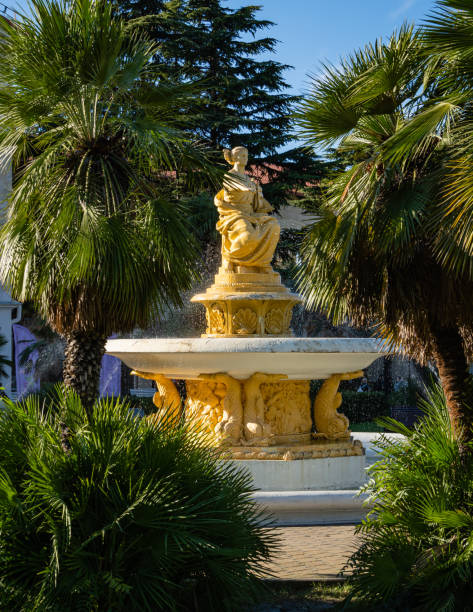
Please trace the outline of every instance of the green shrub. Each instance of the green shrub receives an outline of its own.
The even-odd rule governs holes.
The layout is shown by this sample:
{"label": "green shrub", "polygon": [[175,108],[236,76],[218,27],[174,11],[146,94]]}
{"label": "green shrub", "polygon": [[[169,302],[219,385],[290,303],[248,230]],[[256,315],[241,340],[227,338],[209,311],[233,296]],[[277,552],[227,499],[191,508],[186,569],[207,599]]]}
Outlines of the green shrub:
{"label": "green shrub", "polygon": [[[60,389],[55,400],[44,406],[39,398],[32,396],[17,404],[8,401],[0,416],[0,608],[11,611],[73,611],[238,610],[242,605],[256,600],[262,588],[262,563],[270,553],[273,541],[260,513],[251,499],[251,478],[226,462],[222,462],[188,426],[168,420],[157,426],[135,418],[126,401],[117,399],[97,401],[89,421],[77,397]],[[70,453],[62,451],[61,438],[66,426],[70,431]]]}
{"label": "green shrub", "polygon": [[363,392],[349,391],[342,391],[342,397],[343,401],[339,412],[345,414],[352,423],[360,423],[372,421],[379,417],[389,415],[388,408],[386,401],[386,397],[384,393],[376,391]]}
{"label": "green shrub", "polygon": [[[389,415],[389,408],[386,402],[386,396],[383,392],[375,391],[361,392],[346,390],[342,390],[342,403],[340,411],[348,417],[351,423],[362,423],[372,421],[379,417]],[[313,402],[324,381],[322,380],[313,380],[310,384],[310,389],[311,401]]]}
{"label": "green shrub", "polygon": [[408,389],[400,389],[402,390],[390,392],[387,396],[386,401],[390,407],[403,406],[415,406],[417,402],[417,398],[411,395]]}
{"label": "green shrub", "polygon": [[153,402],[153,397],[144,397],[130,396],[126,396],[126,401],[128,401],[132,409],[136,415],[143,416],[148,416],[152,414],[156,411],[156,407]]}
{"label": "green shrub", "polygon": [[419,399],[425,396],[425,390],[423,386],[419,386],[413,378],[409,378],[407,386],[401,390],[391,392],[387,397],[387,402],[390,407],[407,406],[415,407]]}
{"label": "green shrub", "polygon": [[[353,595],[363,598],[367,609],[443,611],[471,610],[473,575],[473,460],[471,454],[461,454],[453,436],[444,397],[440,388],[434,388],[426,401],[420,403],[426,415],[414,429],[410,430],[388,418],[382,420],[383,425],[407,437],[395,441],[382,437],[378,443],[381,460],[372,466],[369,471],[371,479],[367,487],[374,508],[359,529],[363,539],[361,546],[351,559],[348,566],[354,571],[351,581]],[[468,450],[473,454],[473,444]]]}

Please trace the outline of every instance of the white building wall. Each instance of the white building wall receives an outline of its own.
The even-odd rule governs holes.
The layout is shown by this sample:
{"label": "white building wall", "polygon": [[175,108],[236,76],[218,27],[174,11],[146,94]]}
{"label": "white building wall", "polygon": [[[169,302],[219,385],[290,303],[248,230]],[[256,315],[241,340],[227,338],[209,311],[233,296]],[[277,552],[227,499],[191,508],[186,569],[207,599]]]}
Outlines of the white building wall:
{"label": "white building wall", "polygon": [[[5,337],[7,344],[0,348],[0,354],[11,361],[13,357],[13,353],[12,324],[21,320],[21,304],[13,300],[10,295],[0,285],[0,334]],[[12,180],[11,169],[0,174],[0,209],[3,223],[3,213],[5,206],[5,202],[9,195],[12,187]],[[6,379],[0,381],[0,383],[5,389],[6,394],[11,395],[12,385],[12,377],[11,368],[6,368],[8,374]]]}

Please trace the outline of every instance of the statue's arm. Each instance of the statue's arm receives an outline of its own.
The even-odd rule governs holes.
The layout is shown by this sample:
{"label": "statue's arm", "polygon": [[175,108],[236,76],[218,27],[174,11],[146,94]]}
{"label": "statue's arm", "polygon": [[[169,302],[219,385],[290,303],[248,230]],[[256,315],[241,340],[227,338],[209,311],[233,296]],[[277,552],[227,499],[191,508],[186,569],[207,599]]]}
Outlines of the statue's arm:
{"label": "statue's arm", "polygon": [[262,209],[261,207],[261,212],[265,212],[270,213],[274,211],[274,209],[270,203],[262,196],[261,199]]}
{"label": "statue's arm", "polygon": [[271,213],[274,209],[268,200],[265,199],[262,190],[261,186],[257,183],[256,202],[257,206],[255,212]]}

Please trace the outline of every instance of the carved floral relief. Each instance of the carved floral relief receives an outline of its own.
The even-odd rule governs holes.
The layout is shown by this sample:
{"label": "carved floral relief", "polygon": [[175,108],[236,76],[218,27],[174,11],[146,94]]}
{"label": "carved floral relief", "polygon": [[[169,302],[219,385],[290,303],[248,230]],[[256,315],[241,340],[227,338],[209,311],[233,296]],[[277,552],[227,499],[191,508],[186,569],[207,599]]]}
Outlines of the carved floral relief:
{"label": "carved floral relief", "polygon": [[299,434],[310,433],[312,427],[310,393],[310,381],[280,381],[280,382],[261,385],[261,391],[265,407],[265,421],[270,424],[272,432],[277,435]]}
{"label": "carved floral relief", "polygon": [[236,312],[233,316],[233,329],[234,333],[247,335],[255,333],[257,327],[258,319],[257,315],[255,311],[249,308],[242,308]]}
{"label": "carved floral relief", "polygon": [[217,303],[213,303],[208,310],[208,324],[210,331],[210,333],[223,334],[226,332],[226,319],[224,310],[222,306]]}
{"label": "carved floral relief", "polygon": [[271,334],[278,335],[284,333],[285,329],[285,315],[284,311],[280,308],[272,308],[266,313],[265,320],[265,329],[266,333]]}

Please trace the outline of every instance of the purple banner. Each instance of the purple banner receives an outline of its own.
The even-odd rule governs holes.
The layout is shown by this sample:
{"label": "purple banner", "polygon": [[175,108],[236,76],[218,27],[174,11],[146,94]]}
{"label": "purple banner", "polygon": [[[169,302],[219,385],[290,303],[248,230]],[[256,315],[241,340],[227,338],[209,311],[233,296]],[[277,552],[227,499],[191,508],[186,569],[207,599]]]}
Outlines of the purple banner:
{"label": "purple banner", "polygon": [[36,363],[39,357],[39,353],[36,349],[32,351],[28,358],[28,365],[24,366],[20,365],[21,356],[24,350],[28,348],[37,341],[36,337],[24,326],[17,324],[13,324],[14,349],[16,376],[16,380],[17,398],[20,399],[30,393],[38,392],[40,388],[40,381],[35,378],[35,371]]}

